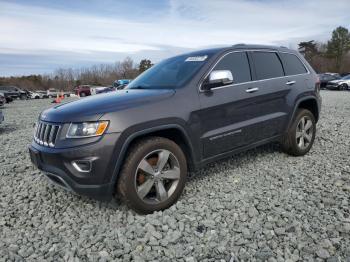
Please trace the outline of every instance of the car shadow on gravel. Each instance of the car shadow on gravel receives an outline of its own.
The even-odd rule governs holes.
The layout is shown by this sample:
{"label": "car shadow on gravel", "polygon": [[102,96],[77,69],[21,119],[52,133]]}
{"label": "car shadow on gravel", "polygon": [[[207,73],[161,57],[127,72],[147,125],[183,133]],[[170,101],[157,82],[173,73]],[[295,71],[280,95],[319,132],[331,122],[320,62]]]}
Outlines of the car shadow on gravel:
{"label": "car shadow on gravel", "polygon": [[197,180],[201,180],[218,172],[218,167],[223,165],[231,170],[233,170],[239,166],[241,162],[244,162],[245,164],[257,161],[256,159],[268,154],[270,154],[274,152],[278,152],[283,153],[279,144],[280,143],[271,143],[265,145],[248,150],[241,153],[238,153],[223,159],[214,162],[206,165],[206,166],[194,172],[190,172],[187,179],[188,182],[192,182]]}

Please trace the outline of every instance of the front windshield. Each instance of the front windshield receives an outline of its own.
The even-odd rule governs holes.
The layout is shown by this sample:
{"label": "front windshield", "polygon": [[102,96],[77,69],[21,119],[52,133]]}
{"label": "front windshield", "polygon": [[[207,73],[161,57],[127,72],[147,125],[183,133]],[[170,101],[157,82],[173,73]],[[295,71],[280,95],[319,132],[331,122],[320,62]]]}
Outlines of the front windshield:
{"label": "front windshield", "polygon": [[167,59],[152,67],[143,73],[130,83],[127,87],[129,89],[173,89],[178,88],[185,84],[203,65],[208,58],[208,55],[193,56],[187,55],[179,56]]}

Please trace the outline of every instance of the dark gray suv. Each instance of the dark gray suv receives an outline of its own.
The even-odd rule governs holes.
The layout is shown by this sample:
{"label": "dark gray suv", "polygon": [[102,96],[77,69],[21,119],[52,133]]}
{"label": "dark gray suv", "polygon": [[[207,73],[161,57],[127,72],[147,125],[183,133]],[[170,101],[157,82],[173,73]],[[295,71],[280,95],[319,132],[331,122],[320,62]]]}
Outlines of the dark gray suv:
{"label": "dark gray suv", "polygon": [[198,51],[164,60],[143,73],[129,84],[126,89],[56,106],[41,113],[39,117],[30,151],[32,161],[55,184],[69,190],[103,200],[108,200],[117,193],[130,207],[139,212],[146,213],[164,209],[176,202],[184,187],[188,170],[200,168],[209,163],[241,151],[274,141],[279,141],[286,153],[296,156],[302,156],[309,151],[314,141],[321,103],[318,77],[308,63],[295,51],[282,47],[276,47],[252,45],[236,45],[231,47]]}

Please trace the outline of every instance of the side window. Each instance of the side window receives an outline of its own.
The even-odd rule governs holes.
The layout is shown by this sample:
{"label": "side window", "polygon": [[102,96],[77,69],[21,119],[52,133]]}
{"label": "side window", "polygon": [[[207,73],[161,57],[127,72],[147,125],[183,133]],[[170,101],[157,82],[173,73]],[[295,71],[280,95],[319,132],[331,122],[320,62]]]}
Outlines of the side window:
{"label": "side window", "polygon": [[257,80],[267,79],[272,78],[284,76],[284,72],[280,60],[275,52],[269,52],[257,51],[251,53],[254,62],[256,73]]}
{"label": "side window", "polygon": [[[284,53],[280,53],[281,58],[282,60],[286,75],[294,75],[307,73],[307,71],[305,67],[298,57],[296,55],[292,54]],[[327,75],[327,78],[331,78],[333,77],[328,77]]]}
{"label": "side window", "polygon": [[251,77],[249,64],[247,56],[248,55],[244,52],[233,52],[235,53],[230,53],[223,57],[219,62],[214,68],[213,70],[230,70],[233,76],[233,81],[235,84],[245,82],[251,81]]}

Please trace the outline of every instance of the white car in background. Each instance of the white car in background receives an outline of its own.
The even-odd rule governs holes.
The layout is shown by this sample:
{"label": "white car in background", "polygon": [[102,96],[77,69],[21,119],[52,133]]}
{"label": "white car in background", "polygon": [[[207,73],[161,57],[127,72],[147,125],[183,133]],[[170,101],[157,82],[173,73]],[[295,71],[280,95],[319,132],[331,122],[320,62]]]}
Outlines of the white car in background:
{"label": "white car in background", "polygon": [[44,94],[38,92],[34,92],[30,91],[29,94],[30,92],[30,98],[33,99],[40,99],[44,98]]}
{"label": "white car in background", "polygon": [[349,90],[350,84],[350,75],[347,75],[340,79],[334,80],[328,82],[326,88],[330,90]]}

